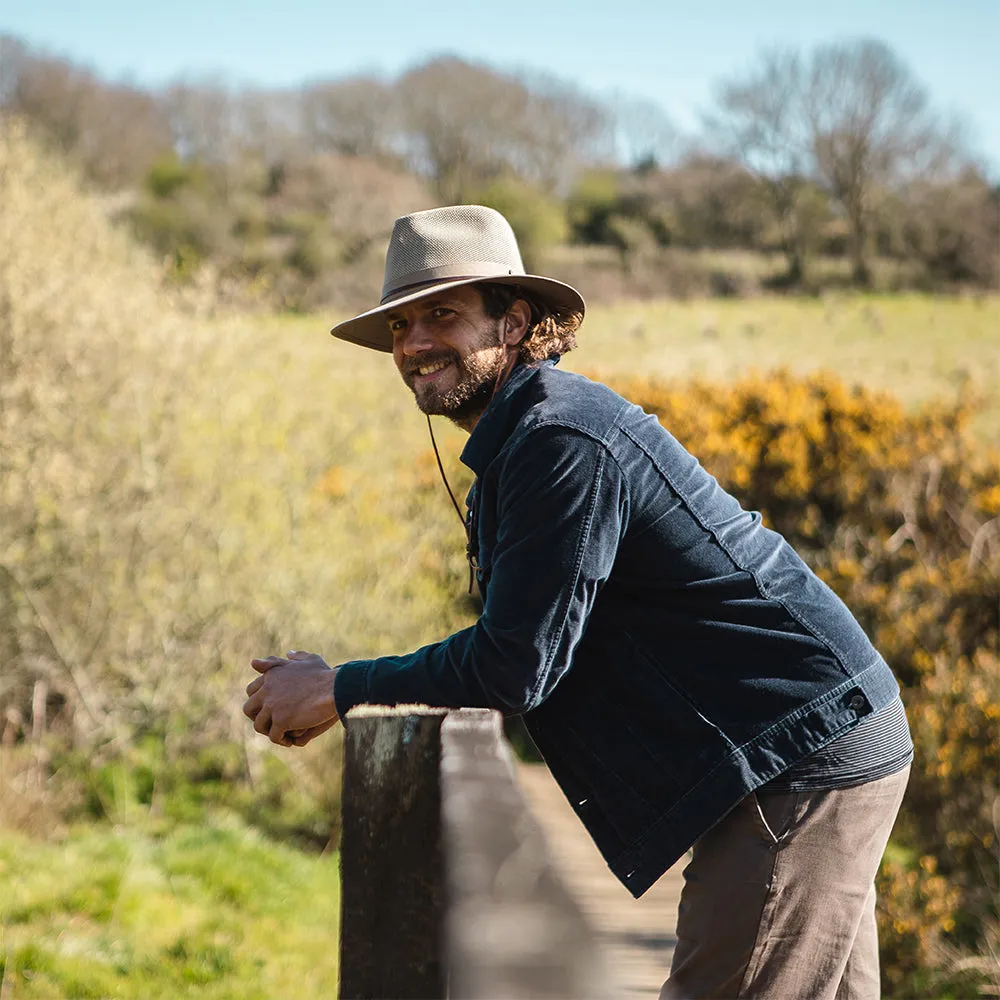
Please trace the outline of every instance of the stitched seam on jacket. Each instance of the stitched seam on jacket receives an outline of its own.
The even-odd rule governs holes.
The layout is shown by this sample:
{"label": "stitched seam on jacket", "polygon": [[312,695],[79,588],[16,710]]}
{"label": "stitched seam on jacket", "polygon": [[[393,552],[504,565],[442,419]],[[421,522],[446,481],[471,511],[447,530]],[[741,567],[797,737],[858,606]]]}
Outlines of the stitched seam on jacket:
{"label": "stitched seam on jacket", "polygon": [[[552,631],[538,678],[529,695],[530,708],[537,707],[539,693],[547,680],[557,648],[564,632],[571,602],[576,590],[585,553],[591,534],[598,493],[608,453],[607,445],[592,434],[586,435],[601,446],[599,462],[590,491],[587,510],[583,528],[578,539],[571,586],[564,589],[559,608],[558,617],[559,624]],[[558,423],[545,423],[532,428],[525,437],[538,430],[553,427],[560,428],[565,425]],[[579,432],[580,428],[565,428]]]}
{"label": "stitched seam on jacket", "polygon": [[784,600],[767,593],[758,574],[755,570],[743,565],[736,557],[731,548],[710,525],[706,523],[690,500],[651,452],[625,427],[621,427],[622,433],[629,438],[637,448],[646,455],[684,505],[687,511],[714,540],[738,569],[750,574],[760,595],[764,599],[776,602],[810,634],[822,641],[847,677],[855,676],[846,668],[845,659],[838,647],[828,636],[825,631],[813,623],[807,621]]}
{"label": "stitched seam on jacket", "polygon": [[[746,760],[745,750],[754,744],[763,741],[765,737],[784,726],[818,710],[830,702],[836,700],[871,670],[883,665],[882,657],[878,657],[859,673],[842,681],[837,687],[821,696],[817,699],[792,711],[763,731],[732,750],[708,772],[699,781],[674,803],[668,812],[673,812],[706,783],[711,781],[716,773],[728,767],[731,760],[736,757]],[[615,856],[616,861],[634,851],[640,851],[657,835],[659,826],[664,822],[665,814],[654,821],[649,828]]]}
{"label": "stitched seam on jacket", "polygon": [[550,672],[553,659],[566,627],[566,622],[573,597],[576,592],[584,557],[591,535],[598,494],[606,460],[606,448],[601,448],[599,462],[591,488],[584,529],[581,533],[577,545],[572,586],[564,591],[564,605],[561,610],[559,627],[555,630],[550,638],[543,669],[531,694],[532,703],[537,703],[539,693]]}

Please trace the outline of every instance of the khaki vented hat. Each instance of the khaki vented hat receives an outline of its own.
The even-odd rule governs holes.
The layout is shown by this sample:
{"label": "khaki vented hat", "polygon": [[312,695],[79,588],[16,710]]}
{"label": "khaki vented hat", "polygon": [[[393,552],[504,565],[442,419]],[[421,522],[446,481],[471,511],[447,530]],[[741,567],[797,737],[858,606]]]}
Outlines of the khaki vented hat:
{"label": "khaki vented hat", "polygon": [[551,278],[526,274],[514,233],[506,219],[497,211],[483,206],[467,205],[427,210],[398,218],[395,222],[387,251],[384,280],[380,305],[334,327],[330,332],[338,338],[381,351],[392,352],[392,337],[383,314],[388,310],[444,290],[485,280],[522,287],[557,313],[585,311],[584,299],[573,287]]}

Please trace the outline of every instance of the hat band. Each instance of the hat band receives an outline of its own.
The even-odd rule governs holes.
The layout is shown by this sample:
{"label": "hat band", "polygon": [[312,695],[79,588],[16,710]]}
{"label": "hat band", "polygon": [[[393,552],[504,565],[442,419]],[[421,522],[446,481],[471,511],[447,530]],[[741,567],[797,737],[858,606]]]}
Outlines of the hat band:
{"label": "hat band", "polygon": [[384,304],[390,299],[414,287],[446,279],[455,279],[478,278],[486,279],[524,273],[523,269],[519,270],[500,264],[495,261],[467,261],[449,265],[442,265],[416,271],[394,278],[391,286],[384,285],[380,304]]}

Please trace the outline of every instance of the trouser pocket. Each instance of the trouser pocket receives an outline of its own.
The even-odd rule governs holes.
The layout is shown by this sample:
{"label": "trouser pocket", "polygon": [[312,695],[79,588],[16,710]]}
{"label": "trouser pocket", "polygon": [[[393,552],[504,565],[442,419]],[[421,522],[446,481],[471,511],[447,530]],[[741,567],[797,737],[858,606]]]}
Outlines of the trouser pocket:
{"label": "trouser pocket", "polygon": [[765,841],[776,846],[786,838],[793,828],[801,794],[796,792],[767,792],[757,791],[748,796],[746,802],[756,829]]}

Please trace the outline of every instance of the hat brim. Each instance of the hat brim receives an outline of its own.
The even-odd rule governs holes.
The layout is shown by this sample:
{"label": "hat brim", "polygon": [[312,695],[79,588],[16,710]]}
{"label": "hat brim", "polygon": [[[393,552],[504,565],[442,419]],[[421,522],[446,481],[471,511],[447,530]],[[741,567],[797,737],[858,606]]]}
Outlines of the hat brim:
{"label": "hat brim", "polygon": [[377,307],[333,327],[330,332],[337,338],[379,351],[392,352],[393,339],[385,317],[386,313],[426,297],[458,287],[480,283],[503,284],[518,286],[533,293],[556,312],[585,312],[585,300],[575,288],[555,279],[533,275],[506,275],[494,276],[481,275],[431,282],[418,288],[388,299]]}

